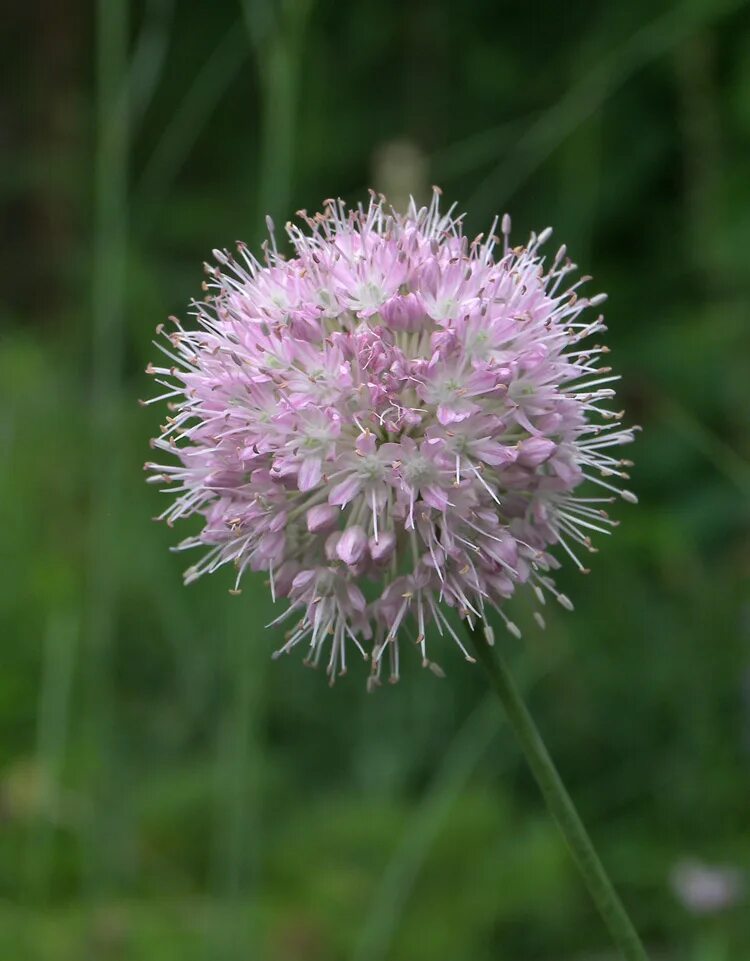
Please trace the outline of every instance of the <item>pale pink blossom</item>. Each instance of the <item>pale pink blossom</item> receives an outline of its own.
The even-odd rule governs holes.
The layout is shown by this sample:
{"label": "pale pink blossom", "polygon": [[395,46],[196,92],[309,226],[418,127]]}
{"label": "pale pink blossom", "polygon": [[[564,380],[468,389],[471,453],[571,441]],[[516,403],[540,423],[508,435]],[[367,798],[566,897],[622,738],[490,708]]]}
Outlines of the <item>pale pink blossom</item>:
{"label": "pale pink blossom", "polygon": [[155,447],[177,459],[168,465],[147,464],[152,479],[178,495],[161,516],[170,524],[194,513],[205,518],[202,532],[179,545],[208,551],[185,575],[188,581],[230,563],[237,569],[236,591],[246,570],[266,570],[274,597],[287,599],[289,607],[277,620],[292,623],[281,652],[302,646],[313,665],[325,657],[330,678],[345,670],[351,646],[370,662],[370,684],[378,683],[383,663],[397,680],[403,640],[415,642],[423,665],[442,672],[427,653],[427,626],[453,641],[470,661],[449,608],[474,624],[494,608],[513,635],[519,630],[508,618],[503,604],[523,582],[531,586],[540,604],[548,593],[570,608],[550,575],[559,565],[554,548],[585,570],[579,554],[593,550],[589,534],[614,527],[603,506],[617,495],[631,501],[635,496],[619,487],[629,465],[609,451],[634,437],[608,406],[616,377],[599,364],[607,348],[581,343],[606,329],[597,308],[604,296],[586,297],[563,247],[550,260],[540,252],[551,231],[533,234],[525,246],[509,247],[510,218],[471,242],[464,236],[460,217],[440,211],[437,190],[430,205],[399,216],[374,196],[367,208],[346,209],[342,201],[328,202],[323,213],[286,227],[292,250],[288,258],[277,249],[273,230],[261,263],[240,244],[237,256],[215,250],[204,299],[194,304],[195,327],[175,322],[163,348],[168,366],[149,366],[171,408]]}

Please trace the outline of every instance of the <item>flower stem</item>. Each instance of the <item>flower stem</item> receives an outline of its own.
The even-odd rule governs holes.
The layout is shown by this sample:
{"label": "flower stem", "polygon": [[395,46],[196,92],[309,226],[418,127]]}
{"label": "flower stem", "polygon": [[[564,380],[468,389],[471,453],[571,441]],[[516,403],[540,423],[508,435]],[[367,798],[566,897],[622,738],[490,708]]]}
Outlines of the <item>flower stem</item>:
{"label": "flower stem", "polygon": [[499,650],[487,643],[479,626],[473,628],[466,624],[476,654],[501,702],[550,811],[562,833],[597,908],[624,961],[648,961],[645,950],[634,927],[610,881],[581,820]]}

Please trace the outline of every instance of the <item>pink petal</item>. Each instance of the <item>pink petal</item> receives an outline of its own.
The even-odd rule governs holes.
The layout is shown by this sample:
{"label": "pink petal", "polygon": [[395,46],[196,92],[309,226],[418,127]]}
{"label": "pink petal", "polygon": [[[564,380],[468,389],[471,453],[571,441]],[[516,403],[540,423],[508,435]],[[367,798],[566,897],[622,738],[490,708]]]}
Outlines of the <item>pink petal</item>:
{"label": "pink petal", "polygon": [[376,563],[382,563],[387,562],[391,558],[396,546],[396,535],[391,531],[386,531],[379,534],[378,540],[371,536],[368,546],[371,558]]}
{"label": "pink petal", "polygon": [[322,478],[322,459],[318,457],[313,457],[303,460],[299,468],[298,475],[298,487],[301,492],[306,492],[317,486]]}
{"label": "pink petal", "polygon": [[514,447],[505,446],[499,443],[492,441],[487,440],[477,442],[471,446],[471,453],[480,460],[491,466],[504,466],[514,462],[519,454]]}
{"label": "pink petal", "polygon": [[367,536],[364,530],[361,526],[354,526],[346,529],[343,533],[336,546],[336,552],[339,558],[345,563],[349,565],[355,564],[361,559],[365,552],[367,547]]}
{"label": "pink petal", "polygon": [[556,449],[557,445],[551,440],[540,437],[533,437],[521,442],[519,446],[519,451],[518,462],[522,465],[528,467],[535,467],[540,465],[550,457]]}
{"label": "pink petal", "polygon": [[340,510],[337,508],[328,504],[322,504],[311,508],[307,511],[306,516],[307,528],[310,533],[319,533],[330,529],[335,526],[340,515]]}
{"label": "pink petal", "polygon": [[429,485],[421,489],[422,498],[428,505],[442,511],[447,507],[449,502],[447,494],[439,487],[435,485]]}
{"label": "pink petal", "polygon": [[329,495],[328,501],[330,505],[343,507],[358,494],[362,486],[360,478],[356,474],[352,473],[346,478],[334,486]]}

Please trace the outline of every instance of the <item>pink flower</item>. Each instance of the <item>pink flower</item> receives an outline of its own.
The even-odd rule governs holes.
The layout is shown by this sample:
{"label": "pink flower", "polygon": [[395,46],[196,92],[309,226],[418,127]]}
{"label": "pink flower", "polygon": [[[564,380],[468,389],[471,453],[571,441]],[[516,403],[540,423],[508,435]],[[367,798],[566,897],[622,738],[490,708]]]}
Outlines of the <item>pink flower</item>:
{"label": "pink flower", "polygon": [[[517,634],[503,607],[518,585],[529,582],[540,602],[549,593],[569,608],[553,581],[556,547],[584,571],[579,553],[593,550],[589,536],[613,526],[602,506],[616,495],[635,500],[616,484],[628,465],[610,452],[634,437],[607,408],[615,378],[600,362],[606,348],[578,346],[585,338],[606,329],[596,308],[603,296],[588,299],[566,280],[574,269],[562,247],[549,263],[539,254],[550,230],[510,249],[508,217],[502,219],[502,236],[467,243],[459,218],[440,212],[437,191],[430,205],[399,216],[374,197],[365,210],[330,201],[324,213],[287,229],[293,252],[287,260],[272,243],[261,264],[240,244],[237,257],[215,250],[218,268],[209,268],[208,295],[195,306],[198,327],[186,328],[177,320],[164,348],[169,366],[149,366],[171,404],[163,433],[152,444],[178,461],[147,465],[154,482],[174,487],[176,498],[161,516],[170,524],[197,512],[205,520],[202,532],[179,546],[207,548],[205,556],[185,574],[189,582],[230,562],[237,569],[236,590],[246,569],[267,571],[274,596],[288,598],[289,607],[278,620],[295,619],[281,652],[303,645],[313,665],[325,657],[330,678],[345,670],[351,645],[370,662],[370,682],[376,684],[387,661],[391,678],[398,678],[401,641],[413,631],[423,664],[441,673],[426,651],[427,624],[467,653],[445,608],[474,623],[492,607]],[[580,497],[584,481],[600,489]]]}

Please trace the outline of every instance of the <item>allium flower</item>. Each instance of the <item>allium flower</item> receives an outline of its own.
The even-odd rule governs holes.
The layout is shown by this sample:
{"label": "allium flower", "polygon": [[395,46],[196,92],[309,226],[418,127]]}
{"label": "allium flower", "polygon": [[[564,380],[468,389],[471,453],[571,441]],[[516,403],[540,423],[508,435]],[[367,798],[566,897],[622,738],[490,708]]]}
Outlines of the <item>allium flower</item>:
{"label": "allium flower", "polygon": [[[378,683],[386,657],[391,680],[399,679],[399,649],[404,638],[416,643],[423,665],[441,671],[427,656],[425,633],[430,622],[471,660],[445,609],[451,607],[474,624],[491,606],[517,635],[502,606],[519,584],[530,583],[540,604],[548,593],[570,608],[549,573],[560,565],[549,550],[557,546],[583,571],[580,551],[594,551],[588,535],[614,526],[602,506],[617,495],[634,502],[634,495],[616,486],[629,463],[615,458],[609,450],[633,439],[633,430],[620,428],[621,414],[607,409],[616,377],[598,364],[607,347],[578,345],[606,328],[596,309],[606,296],[582,297],[564,246],[548,261],[540,253],[552,230],[531,236],[526,246],[509,247],[510,218],[470,242],[462,233],[461,217],[440,212],[438,190],[429,206],[399,216],[374,195],[368,207],[347,210],[341,201],[327,201],[322,215],[299,214],[304,227],[286,225],[293,254],[287,258],[277,249],[272,225],[262,264],[240,243],[237,256],[214,250],[219,267],[207,267],[206,297],[193,305],[198,328],[185,329],[177,319],[163,349],[175,366],[148,368],[166,388],[171,413],[154,447],[176,456],[178,464],[145,466],[178,497],[161,516],[169,524],[197,512],[206,520],[202,531],[179,546],[208,548],[202,559],[185,573],[189,582],[230,562],[237,568],[236,591],[246,570],[267,570],[273,596],[289,599],[281,620],[294,623],[279,653],[303,646],[312,665],[326,658],[329,677],[345,672],[350,644],[371,662],[370,683]],[[582,497],[577,490],[587,479],[596,489]]]}

